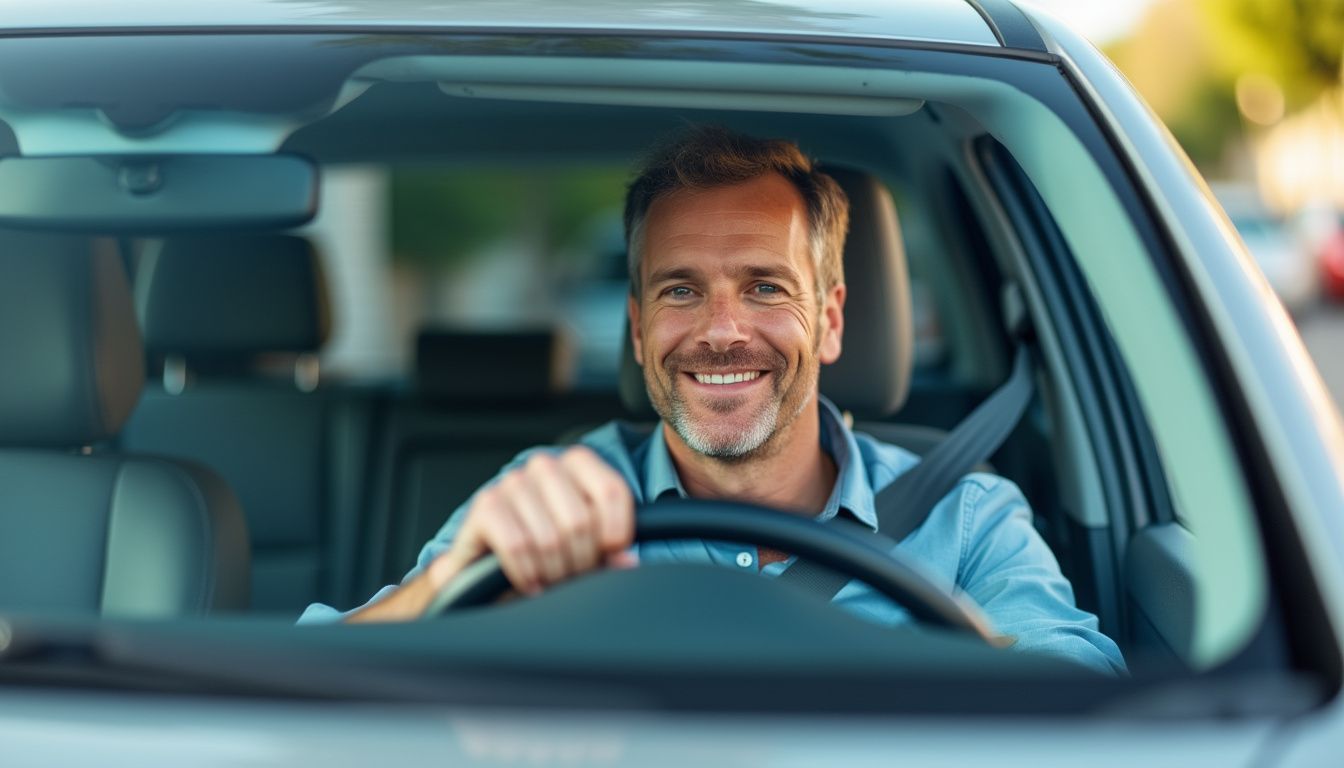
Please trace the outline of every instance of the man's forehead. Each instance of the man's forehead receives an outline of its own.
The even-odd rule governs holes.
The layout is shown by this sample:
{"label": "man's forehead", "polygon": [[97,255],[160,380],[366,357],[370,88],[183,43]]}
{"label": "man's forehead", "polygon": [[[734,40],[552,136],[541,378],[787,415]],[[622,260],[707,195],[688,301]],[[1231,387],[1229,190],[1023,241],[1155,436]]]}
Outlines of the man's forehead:
{"label": "man's forehead", "polygon": [[810,261],[805,229],[786,219],[745,214],[734,217],[730,212],[716,217],[689,217],[683,222],[668,222],[666,226],[652,226],[645,232],[645,257],[642,265],[644,274],[652,278],[653,274],[672,268],[736,272],[746,265],[778,265],[791,271],[805,268]]}
{"label": "man's forehead", "polygon": [[[755,265],[788,264],[790,273],[811,276],[812,271],[805,204],[795,186],[778,173],[736,184],[700,189],[684,189],[658,199],[650,207],[644,224],[641,272],[644,280],[650,280],[656,274],[682,274],[691,271],[733,269],[727,262],[743,261]],[[702,262],[707,255],[713,262]]]}
{"label": "man's forehead", "polygon": [[725,245],[734,238],[754,238],[787,240],[806,235],[806,215],[801,195],[782,177],[775,176],[724,187],[680,191],[654,202],[645,221],[646,246],[652,249],[698,238],[708,241],[722,238]]}
{"label": "man's forehead", "polygon": [[806,207],[801,193],[793,183],[778,173],[769,173],[746,181],[708,187],[679,189],[656,198],[649,207],[650,217],[655,211],[682,210],[695,210],[705,214],[713,212],[727,214],[735,213],[739,214],[769,209],[804,211]]}
{"label": "man's forehead", "polygon": [[698,237],[713,238],[756,237],[789,237],[794,224],[792,217],[765,213],[755,210],[712,209],[705,211],[687,210],[679,212],[674,211],[652,222],[650,229],[660,235],[663,240]]}

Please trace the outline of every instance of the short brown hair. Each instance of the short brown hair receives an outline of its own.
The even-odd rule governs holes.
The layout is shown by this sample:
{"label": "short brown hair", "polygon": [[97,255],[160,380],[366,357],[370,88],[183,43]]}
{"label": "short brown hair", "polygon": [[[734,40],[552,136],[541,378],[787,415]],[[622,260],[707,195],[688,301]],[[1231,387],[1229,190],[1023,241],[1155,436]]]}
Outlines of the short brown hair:
{"label": "short brown hair", "polygon": [[638,298],[640,291],[640,265],[642,258],[642,228],[649,208],[658,199],[683,189],[703,189],[746,182],[770,173],[779,173],[797,188],[804,201],[808,217],[810,242],[818,295],[843,282],[842,254],[848,226],[849,204],[845,193],[831,177],[817,170],[813,162],[793,142],[780,139],[758,139],[717,126],[699,126],[688,129],[657,147],[627,191],[624,218],[631,292]]}

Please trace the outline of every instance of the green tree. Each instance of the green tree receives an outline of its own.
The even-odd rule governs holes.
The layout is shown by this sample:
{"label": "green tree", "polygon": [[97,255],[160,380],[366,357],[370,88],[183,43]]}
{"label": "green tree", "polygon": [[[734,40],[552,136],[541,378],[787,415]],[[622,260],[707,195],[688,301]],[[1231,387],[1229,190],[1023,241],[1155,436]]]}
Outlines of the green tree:
{"label": "green tree", "polygon": [[396,259],[436,268],[446,268],[467,259],[491,243],[523,233],[544,259],[552,259],[584,236],[592,218],[621,206],[627,173],[624,168],[567,169],[479,168],[424,168],[404,167],[393,169],[391,191],[393,248]]}
{"label": "green tree", "polygon": [[1339,87],[1344,56],[1344,0],[1201,0],[1200,11],[1216,42],[1215,55],[1224,72],[1234,78],[1249,73],[1268,75],[1283,89],[1289,113],[1312,102],[1325,90]]}

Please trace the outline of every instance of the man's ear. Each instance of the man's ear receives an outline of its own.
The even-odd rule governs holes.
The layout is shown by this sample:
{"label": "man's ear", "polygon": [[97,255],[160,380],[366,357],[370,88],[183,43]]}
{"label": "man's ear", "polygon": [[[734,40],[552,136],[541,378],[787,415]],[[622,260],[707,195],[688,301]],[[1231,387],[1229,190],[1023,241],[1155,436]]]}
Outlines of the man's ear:
{"label": "man's ear", "polygon": [[640,310],[638,300],[633,295],[629,295],[627,302],[628,322],[634,356],[638,364],[642,367],[644,363],[642,352],[642,335],[640,321]]}
{"label": "man's ear", "polygon": [[843,329],[844,325],[843,308],[847,292],[846,286],[842,283],[830,288],[823,297],[820,332],[821,336],[818,348],[818,359],[823,364],[830,364],[835,362],[841,354]]}

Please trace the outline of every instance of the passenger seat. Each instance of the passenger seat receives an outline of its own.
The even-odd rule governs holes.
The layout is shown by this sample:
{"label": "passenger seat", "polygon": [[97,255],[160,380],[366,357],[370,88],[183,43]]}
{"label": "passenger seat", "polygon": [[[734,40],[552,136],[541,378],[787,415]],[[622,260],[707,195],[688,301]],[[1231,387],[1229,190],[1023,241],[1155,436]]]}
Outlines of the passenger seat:
{"label": "passenger seat", "polygon": [[0,355],[5,371],[0,378],[0,611],[95,612],[105,615],[159,618],[245,608],[248,588],[247,532],[237,500],[220,476],[196,463],[114,453],[104,449],[135,405],[144,382],[141,341],[122,264],[113,241],[32,233],[4,233],[0,238]]}
{"label": "passenger seat", "polygon": [[376,397],[319,385],[317,355],[328,335],[331,316],[318,255],[308,240],[292,235],[218,235],[171,238],[144,252],[136,271],[136,296],[151,372],[162,381],[149,388],[124,432],[122,444],[131,449],[193,459],[218,470],[238,492],[251,530],[253,554],[253,611],[298,613],[312,601],[336,603],[347,601]]}

